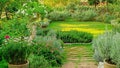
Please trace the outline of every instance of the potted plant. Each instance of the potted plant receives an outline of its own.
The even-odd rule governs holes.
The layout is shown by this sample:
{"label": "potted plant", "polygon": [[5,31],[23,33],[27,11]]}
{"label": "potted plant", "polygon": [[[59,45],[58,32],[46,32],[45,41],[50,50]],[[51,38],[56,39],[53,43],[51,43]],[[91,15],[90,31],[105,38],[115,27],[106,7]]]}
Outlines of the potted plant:
{"label": "potted plant", "polygon": [[[120,65],[118,64],[120,61],[117,60],[119,60],[119,56],[120,52],[119,53],[120,48],[120,40],[119,41],[120,38],[119,38],[120,34],[109,32],[107,32],[99,36],[93,40],[93,46],[95,51],[94,56],[97,61],[101,62],[102,61],[103,62],[104,60],[104,68],[114,68],[118,67],[119,68]],[[119,49],[115,49],[118,48],[119,48]],[[119,39],[117,39],[118,37]]]}
{"label": "potted plant", "polygon": [[23,41],[18,41],[14,40],[13,42],[13,40],[9,40],[8,42],[3,45],[5,46],[2,46],[3,56],[3,57],[8,63],[8,68],[29,68],[29,61],[27,61],[27,59],[30,53],[30,49],[27,42],[26,42],[22,40]]}

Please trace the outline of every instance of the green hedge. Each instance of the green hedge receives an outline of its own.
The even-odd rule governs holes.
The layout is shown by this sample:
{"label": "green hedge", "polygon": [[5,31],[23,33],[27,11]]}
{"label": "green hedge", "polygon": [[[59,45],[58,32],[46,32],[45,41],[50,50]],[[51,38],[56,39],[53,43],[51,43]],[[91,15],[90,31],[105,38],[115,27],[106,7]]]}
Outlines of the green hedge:
{"label": "green hedge", "polygon": [[46,16],[46,17],[52,21],[64,21],[66,18],[67,20],[67,18],[69,15],[70,14],[66,11],[53,11]]}
{"label": "green hedge", "polygon": [[75,12],[72,16],[73,18],[79,21],[94,21],[96,16],[97,16],[97,12],[94,11],[96,10],[92,10],[80,11],[79,10],[75,11]]}
{"label": "green hedge", "polygon": [[57,38],[63,40],[64,43],[90,43],[92,41],[93,37],[93,35],[89,33],[85,32],[73,31],[67,31],[61,32],[63,31],[58,31],[57,34]]}

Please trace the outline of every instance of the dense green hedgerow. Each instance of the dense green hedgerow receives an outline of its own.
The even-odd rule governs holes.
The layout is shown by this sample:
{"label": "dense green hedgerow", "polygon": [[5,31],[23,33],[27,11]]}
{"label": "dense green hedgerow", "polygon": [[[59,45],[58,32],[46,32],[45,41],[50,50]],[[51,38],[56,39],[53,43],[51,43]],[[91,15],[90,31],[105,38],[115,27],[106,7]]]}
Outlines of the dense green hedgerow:
{"label": "dense green hedgerow", "polygon": [[70,15],[65,11],[53,11],[47,15],[47,18],[53,21],[63,21]]}
{"label": "dense green hedgerow", "polygon": [[89,10],[85,11],[81,11],[83,12],[77,11],[73,14],[73,18],[74,18],[79,21],[92,21],[96,19],[94,18],[98,15],[97,14],[94,10]]}
{"label": "dense green hedgerow", "polygon": [[58,31],[57,34],[57,38],[63,40],[64,43],[90,43],[92,41],[93,37],[93,35],[89,33],[85,32],[73,31]]}

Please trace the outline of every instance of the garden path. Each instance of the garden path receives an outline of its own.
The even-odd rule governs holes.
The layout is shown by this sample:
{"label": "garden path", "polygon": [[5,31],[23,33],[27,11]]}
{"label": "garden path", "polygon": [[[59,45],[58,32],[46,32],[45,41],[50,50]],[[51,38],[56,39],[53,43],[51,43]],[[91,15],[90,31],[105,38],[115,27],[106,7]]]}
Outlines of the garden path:
{"label": "garden path", "polygon": [[88,48],[90,47],[82,46],[77,46],[67,47],[65,46],[64,48],[67,53],[67,58],[68,62],[65,63],[62,67],[63,68],[97,68],[97,64],[93,58],[93,56],[92,58],[93,52]]}

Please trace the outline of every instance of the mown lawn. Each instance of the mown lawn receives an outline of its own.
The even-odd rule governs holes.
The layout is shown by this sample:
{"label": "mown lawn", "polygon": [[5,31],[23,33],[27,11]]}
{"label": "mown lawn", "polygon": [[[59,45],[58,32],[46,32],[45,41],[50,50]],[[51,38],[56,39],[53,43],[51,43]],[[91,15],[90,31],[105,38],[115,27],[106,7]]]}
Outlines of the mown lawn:
{"label": "mown lawn", "polygon": [[111,30],[112,28],[111,24],[108,24],[100,22],[85,22],[71,21],[55,21],[57,22],[53,22],[47,27],[50,28],[51,28],[55,30],[67,31],[74,30],[87,32],[91,33],[95,36],[102,33],[106,30]]}

